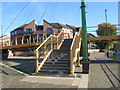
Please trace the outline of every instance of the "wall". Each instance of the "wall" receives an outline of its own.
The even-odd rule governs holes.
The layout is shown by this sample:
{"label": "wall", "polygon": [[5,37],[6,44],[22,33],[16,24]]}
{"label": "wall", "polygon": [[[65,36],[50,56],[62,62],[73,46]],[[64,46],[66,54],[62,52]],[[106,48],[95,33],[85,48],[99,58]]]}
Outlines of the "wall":
{"label": "wall", "polygon": [[5,46],[9,46],[10,44],[10,37],[6,35],[0,38],[0,46],[3,46],[1,45]]}
{"label": "wall", "polygon": [[26,29],[33,29],[33,31],[36,31],[36,25],[38,25],[34,19],[32,22],[31,22],[26,26],[25,26],[23,31],[26,31]]}
{"label": "wall", "polygon": [[64,39],[71,38],[73,38],[73,30],[72,29],[62,28],[64,32]]}

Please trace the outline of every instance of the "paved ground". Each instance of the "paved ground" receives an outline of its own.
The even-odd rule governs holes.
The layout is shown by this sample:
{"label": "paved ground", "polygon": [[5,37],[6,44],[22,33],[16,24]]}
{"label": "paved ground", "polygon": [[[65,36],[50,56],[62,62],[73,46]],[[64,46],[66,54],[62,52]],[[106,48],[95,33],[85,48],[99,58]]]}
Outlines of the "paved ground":
{"label": "paved ground", "polygon": [[89,82],[89,88],[115,88],[120,87],[120,80],[118,76],[118,68],[120,64],[115,62],[115,60],[109,59],[106,57],[104,53],[97,53],[95,54],[91,54],[91,62],[90,67]]}
{"label": "paved ground", "polygon": [[[90,72],[89,77],[89,81],[90,82],[86,83],[88,80],[88,76],[86,75],[82,75],[82,78],[71,78],[55,77],[51,77],[33,76],[24,76],[21,74],[13,70],[3,67],[4,71],[0,71],[0,75],[2,75],[2,86],[5,88],[73,88],[77,89],[78,87],[81,88],[86,87],[88,83],[89,88],[112,88],[119,87],[120,85],[120,81],[118,75],[118,63],[115,63],[115,61],[111,59],[109,59],[103,54],[105,53],[92,53],[91,55]],[[27,59],[23,58],[22,60],[18,58],[17,60],[11,59],[9,59],[7,63],[5,61],[4,63],[11,66],[16,68],[17,66],[17,69],[22,69],[26,72],[32,73],[33,71],[34,73],[34,67],[33,67],[35,63],[34,59]]]}
{"label": "paved ground", "polygon": [[5,65],[4,66],[1,64],[0,63],[0,67],[3,67],[0,70],[0,74],[2,77],[2,88],[72,88],[76,90],[78,89],[76,88],[87,88],[88,86],[88,75],[82,75],[82,77],[81,78],[75,77],[77,78],[73,77],[52,77],[36,76],[32,76],[30,75],[24,76],[24,74],[20,74],[22,73],[15,71],[17,70],[12,69]]}
{"label": "paved ground", "polygon": [[[49,78],[45,79],[38,77],[32,77],[34,78],[30,77],[16,76],[10,76],[2,75],[2,88],[76,88],[76,86],[73,86],[71,85],[73,80],[69,79],[70,80],[63,79],[57,80],[53,78],[54,79],[47,79]],[[59,82],[63,82],[64,83],[59,83]]]}
{"label": "paved ground", "polygon": [[14,58],[10,58],[6,60],[2,60],[1,62],[16,69],[24,72],[28,74],[34,73],[35,71],[35,58],[30,58],[20,57],[16,57]]}

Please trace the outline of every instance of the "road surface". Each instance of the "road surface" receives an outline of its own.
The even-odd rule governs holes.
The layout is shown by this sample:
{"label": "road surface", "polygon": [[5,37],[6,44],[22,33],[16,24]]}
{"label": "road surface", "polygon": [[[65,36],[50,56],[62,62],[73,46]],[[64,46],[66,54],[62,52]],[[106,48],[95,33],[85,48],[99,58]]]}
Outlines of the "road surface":
{"label": "road surface", "polygon": [[93,53],[95,54],[91,54],[90,60],[91,59],[90,67],[89,82],[88,87],[91,88],[116,88],[120,87],[120,82],[118,68],[120,64],[115,62],[115,60],[109,59],[106,57],[104,53]]}

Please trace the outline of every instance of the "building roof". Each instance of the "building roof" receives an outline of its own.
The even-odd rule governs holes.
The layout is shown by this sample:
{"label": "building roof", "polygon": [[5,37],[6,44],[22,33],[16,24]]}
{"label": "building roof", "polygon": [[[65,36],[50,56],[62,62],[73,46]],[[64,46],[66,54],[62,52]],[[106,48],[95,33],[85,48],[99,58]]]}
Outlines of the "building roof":
{"label": "building roof", "polygon": [[76,28],[79,28],[71,25],[66,24],[66,26],[70,27],[71,29],[76,30]]}
{"label": "building roof", "polygon": [[[42,21],[44,21],[50,25],[55,28],[62,28],[73,29],[68,26],[60,23],[50,23],[45,20]],[[72,27],[72,26],[71,25],[71,27]]]}
{"label": "building roof", "polygon": [[25,24],[18,27],[19,28],[23,28],[29,24]]}
{"label": "building roof", "polygon": [[87,36],[90,37],[95,37],[93,34],[89,33],[87,33]]}
{"label": "building roof", "polygon": [[60,23],[50,23],[50,25],[51,25],[55,28],[63,28],[58,24]]}
{"label": "building roof", "polygon": [[7,35],[2,35],[4,36],[0,36],[0,38],[6,37],[10,37]]}
{"label": "building roof", "polygon": [[62,28],[63,28],[72,29],[66,25],[58,23]]}

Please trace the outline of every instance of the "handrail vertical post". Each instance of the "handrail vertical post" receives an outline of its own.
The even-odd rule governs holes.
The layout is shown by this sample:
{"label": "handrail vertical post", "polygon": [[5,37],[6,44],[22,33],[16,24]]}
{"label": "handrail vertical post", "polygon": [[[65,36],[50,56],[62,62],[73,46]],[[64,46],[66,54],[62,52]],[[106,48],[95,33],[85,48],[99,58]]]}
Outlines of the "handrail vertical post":
{"label": "handrail vertical post", "polygon": [[73,64],[73,59],[72,50],[70,48],[70,74],[73,75],[74,75]]}
{"label": "handrail vertical post", "polygon": [[53,38],[51,36],[51,50],[53,50]]}
{"label": "handrail vertical post", "polygon": [[38,63],[39,53],[37,49],[36,54],[36,68],[35,73],[38,73]]}
{"label": "handrail vertical post", "polygon": [[46,43],[44,46],[44,59],[46,56]]}
{"label": "handrail vertical post", "polygon": [[58,36],[57,38],[57,44],[56,45],[58,51]]}
{"label": "handrail vertical post", "polygon": [[76,61],[78,61],[77,66],[80,66],[80,52],[79,50],[77,57],[78,60]]}

